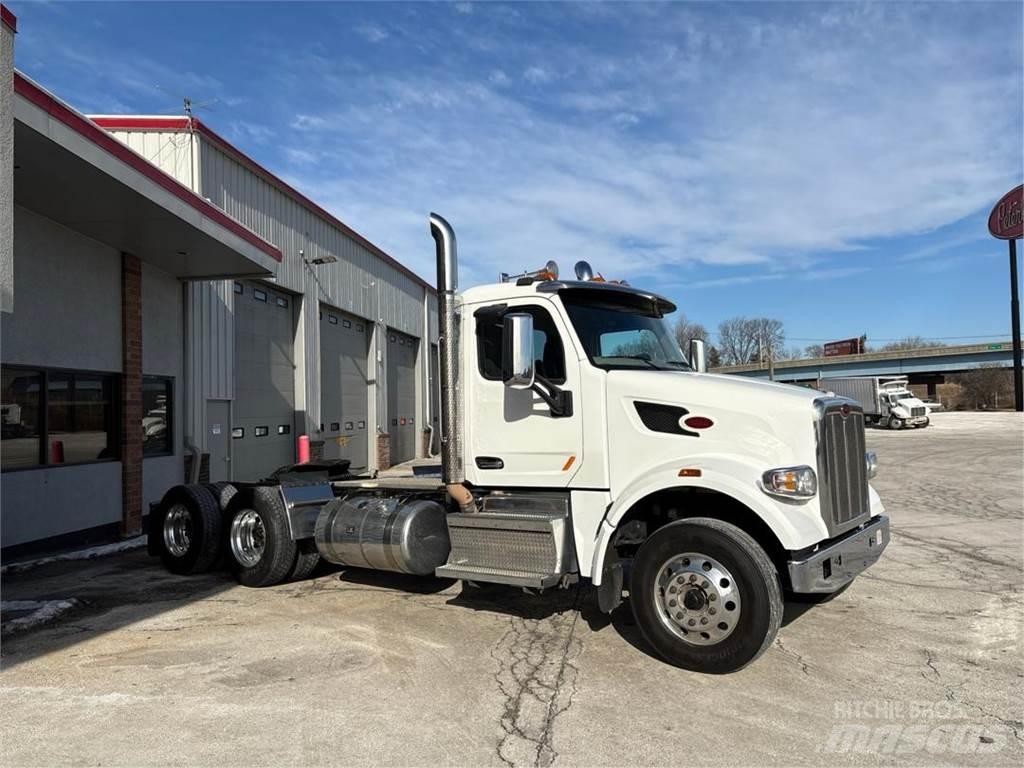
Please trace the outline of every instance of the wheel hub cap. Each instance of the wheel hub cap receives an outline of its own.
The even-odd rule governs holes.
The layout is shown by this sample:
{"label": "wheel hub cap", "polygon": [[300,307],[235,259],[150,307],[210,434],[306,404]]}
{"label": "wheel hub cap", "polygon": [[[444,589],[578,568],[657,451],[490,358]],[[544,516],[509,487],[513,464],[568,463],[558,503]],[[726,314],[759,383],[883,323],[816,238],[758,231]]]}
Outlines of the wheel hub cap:
{"label": "wheel hub cap", "polygon": [[701,553],[690,553],[673,556],[658,570],[654,592],[655,607],[664,626],[685,643],[696,645],[712,645],[721,642],[732,634],[740,618],[741,608],[740,597],[732,573],[718,561]]}
{"label": "wheel hub cap", "polygon": [[192,525],[191,514],[183,504],[175,504],[170,509],[164,519],[163,528],[163,538],[166,549],[173,557],[183,557],[189,550],[191,542]]}
{"label": "wheel hub cap", "polygon": [[230,544],[233,555],[238,563],[245,567],[253,567],[260,561],[266,544],[266,536],[262,520],[254,510],[248,509],[238,513],[232,521],[230,535]]}

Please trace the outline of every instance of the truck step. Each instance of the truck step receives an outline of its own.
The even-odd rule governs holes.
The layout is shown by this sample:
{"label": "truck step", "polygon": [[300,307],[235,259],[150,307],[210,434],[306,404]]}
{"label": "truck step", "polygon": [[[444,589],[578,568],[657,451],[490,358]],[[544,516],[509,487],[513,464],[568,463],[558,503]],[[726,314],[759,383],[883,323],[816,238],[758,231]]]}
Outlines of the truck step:
{"label": "truck step", "polygon": [[447,564],[435,569],[435,576],[470,581],[502,584],[540,589],[556,585],[561,579],[561,575],[553,574],[531,573],[493,568],[462,566]]}
{"label": "truck step", "polygon": [[468,514],[458,513],[447,515],[447,521],[451,548],[447,563],[435,570],[436,576],[540,588],[551,586],[575,568],[567,504],[502,502],[489,504],[485,501],[482,512]]}

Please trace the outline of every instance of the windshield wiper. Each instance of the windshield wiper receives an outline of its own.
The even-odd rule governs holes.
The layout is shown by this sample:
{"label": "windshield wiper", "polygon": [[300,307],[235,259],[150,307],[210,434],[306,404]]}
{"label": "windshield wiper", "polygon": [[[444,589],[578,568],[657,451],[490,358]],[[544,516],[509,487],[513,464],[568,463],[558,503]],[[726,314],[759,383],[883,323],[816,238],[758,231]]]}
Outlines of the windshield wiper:
{"label": "windshield wiper", "polygon": [[[655,370],[667,370],[653,361],[648,355],[616,355],[611,359],[618,359],[637,360],[646,363],[651,368]],[[683,365],[680,361],[663,361],[667,364]]]}

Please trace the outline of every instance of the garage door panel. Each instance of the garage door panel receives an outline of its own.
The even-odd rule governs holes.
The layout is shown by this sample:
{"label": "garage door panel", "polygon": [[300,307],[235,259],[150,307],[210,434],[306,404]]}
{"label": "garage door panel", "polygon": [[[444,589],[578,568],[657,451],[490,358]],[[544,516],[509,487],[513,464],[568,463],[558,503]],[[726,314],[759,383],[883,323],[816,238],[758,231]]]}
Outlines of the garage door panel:
{"label": "garage door panel", "polygon": [[[242,293],[235,293],[235,399],[233,405],[233,428],[242,435],[232,439],[234,480],[252,480],[266,476],[279,467],[294,461],[295,379],[294,363],[295,305],[293,297],[259,282],[245,280]],[[266,301],[259,301],[256,295],[265,295]]]}
{"label": "garage door panel", "polygon": [[369,339],[365,322],[332,307],[322,304],[320,319],[321,401],[323,452],[324,458],[345,458],[351,460],[353,468],[365,468],[369,449],[368,407],[369,403],[368,367]]}
{"label": "garage door panel", "polygon": [[388,411],[391,463],[396,464],[416,458],[416,437],[418,426],[415,422],[415,365],[418,340],[405,334],[389,329],[388,334],[388,356],[387,367]]}

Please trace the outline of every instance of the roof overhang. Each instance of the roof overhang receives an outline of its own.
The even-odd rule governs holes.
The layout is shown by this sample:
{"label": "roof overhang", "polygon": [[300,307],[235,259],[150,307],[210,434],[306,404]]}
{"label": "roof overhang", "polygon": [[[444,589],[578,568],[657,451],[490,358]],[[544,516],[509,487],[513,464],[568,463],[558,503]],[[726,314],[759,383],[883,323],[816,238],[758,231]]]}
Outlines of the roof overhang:
{"label": "roof overhang", "polygon": [[184,280],[274,275],[281,258],[280,250],[112,137],[107,132],[20,73],[15,72],[14,202],[118,250],[130,253]]}

